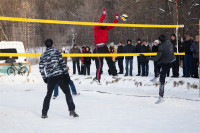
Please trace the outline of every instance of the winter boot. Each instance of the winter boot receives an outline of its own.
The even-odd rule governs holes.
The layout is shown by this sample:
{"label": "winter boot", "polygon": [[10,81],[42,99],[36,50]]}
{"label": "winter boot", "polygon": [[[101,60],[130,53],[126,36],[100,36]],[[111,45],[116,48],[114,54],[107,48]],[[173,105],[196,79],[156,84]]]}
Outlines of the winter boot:
{"label": "winter boot", "polygon": [[154,103],[156,104],[160,104],[160,103],[164,102],[164,98],[160,96],[159,96],[158,100]]}
{"label": "winter boot", "polygon": [[43,115],[40,117],[44,119],[47,118],[49,117],[46,115]]}
{"label": "winter boot", "polygon": [[79,117],[78,113],[77,115],[76,112],[74,110],[70,110],[70,116],[77,117]]}

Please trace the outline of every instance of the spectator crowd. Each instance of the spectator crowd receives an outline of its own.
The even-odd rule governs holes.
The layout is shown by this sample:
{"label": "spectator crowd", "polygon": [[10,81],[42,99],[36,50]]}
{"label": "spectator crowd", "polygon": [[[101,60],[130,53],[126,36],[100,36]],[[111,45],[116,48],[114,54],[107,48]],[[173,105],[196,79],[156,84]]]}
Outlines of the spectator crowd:
{"label": "spectator crowd", "polygon": [[[199,36],[197,35],[194,40],[189,34],[187,34],[182,42],[178,40],[178,42],[175,34],[170,35],[170,41],[173,46],[174,52],[177,53],[185,52],[185,55],[176,55],[176,60],[171,64],[171,68],[167,73],[168,78],[170,75],[170,71],[172,68],[172,78],[177,78],[181,76],[187,78],[185,77],[199,78],[198,70],[199,60]],[[111,54],[118,53],[141,53],[137,58],[137,66],[138,72],[136,76],[148,76],[149,74],[149,56],[144,56],[142,53],[149,53],[154,52],[152,53],[158,52],[158,48],[160,44],[160,40],[155,40],[151,45],[145,40],[138,39],[137,38],[136,43],[133,43],[131,39],[130,40],[129,38],[124,46],[122,42],[119,42],[117,47],[112,41],[109,46],[109,51]],[[72,57],[73,67],[73,74],[76,74],[76,70],[77,70],[79,75],[90,75],[90,72],[91,60],[94,60],[97,67],[98,59],[99,58],[93,57]],[[124,76],[133,76],[133,56],[127,56],[125,57],[121,56],[117,57],[112,55],[113,65],[116,69],[116,61],[118,64],[119,70],[118,74],[124,74]],[[76,43],[70,51],[70,53],[88,53],[86,54],[96,53],[96,48],[92,50],[89,46],[82,46],[81,51],[79,48]],[[154,73],[155,77],[158,77],[160,71],[158,66],[157,68],[157,61],[154,61]],[[182,66],[183,68],[183,75],[179,75],[179,67]],[[108,70],[108,73],[111,74],[110,70]],[[102,69],[100,73],[103,73]]]}

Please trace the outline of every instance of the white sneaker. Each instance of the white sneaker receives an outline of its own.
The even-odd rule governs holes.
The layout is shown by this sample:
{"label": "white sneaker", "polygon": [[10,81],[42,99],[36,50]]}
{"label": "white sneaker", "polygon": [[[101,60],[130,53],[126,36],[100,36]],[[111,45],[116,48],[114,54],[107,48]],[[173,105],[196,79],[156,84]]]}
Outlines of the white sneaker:
{"label": "white sneaker", "polygon": [[111,78],[115,79],[119,79],[119,77],[118,76],[114,76]]}
{"label": "white sneaker", "polygon": [[98,85],[102,85],[99,80],[95,80]]}
{"label": "white sneaker", "polygon": [[156,104],[160,104],[160,103],[164,102],[164,98],[160,96],[159,96],[158,100],[154,103]]}
{"label": "white sneaker", "polygon": [[150,80],[150,81],[154,83],[158,83],[158,77],[154,77],[154,78]]}

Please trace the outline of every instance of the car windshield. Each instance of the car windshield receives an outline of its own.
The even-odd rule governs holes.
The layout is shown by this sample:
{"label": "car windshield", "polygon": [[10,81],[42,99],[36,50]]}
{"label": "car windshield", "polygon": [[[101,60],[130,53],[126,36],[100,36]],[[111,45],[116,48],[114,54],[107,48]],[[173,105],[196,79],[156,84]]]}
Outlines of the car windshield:
{"label": "car windshield", "polygon": [[[0,49],[0,53],[17,53],[17,50],[13,48],[10,48],[6,49]],[[9,57],[6,56],[4,57],[0,57],[0,60],[5,60]],[[13,57],[14,59],[18,59],[18,57]]]}

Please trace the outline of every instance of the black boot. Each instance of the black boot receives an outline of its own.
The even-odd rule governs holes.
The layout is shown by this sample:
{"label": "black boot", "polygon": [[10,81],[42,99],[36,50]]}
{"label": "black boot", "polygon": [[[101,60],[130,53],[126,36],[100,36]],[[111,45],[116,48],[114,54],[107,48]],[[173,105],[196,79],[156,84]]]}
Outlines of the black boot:
{"label": "black boot", "polygon": [[47,118],[49,117],[46,115],[43,115],[40,117],[44,119]]}
{"label": "black boot", "polygon": [[77,117],[79,117],[78,113],[77,115],[76,112],[74,110],[70,110],[70,116]]}

